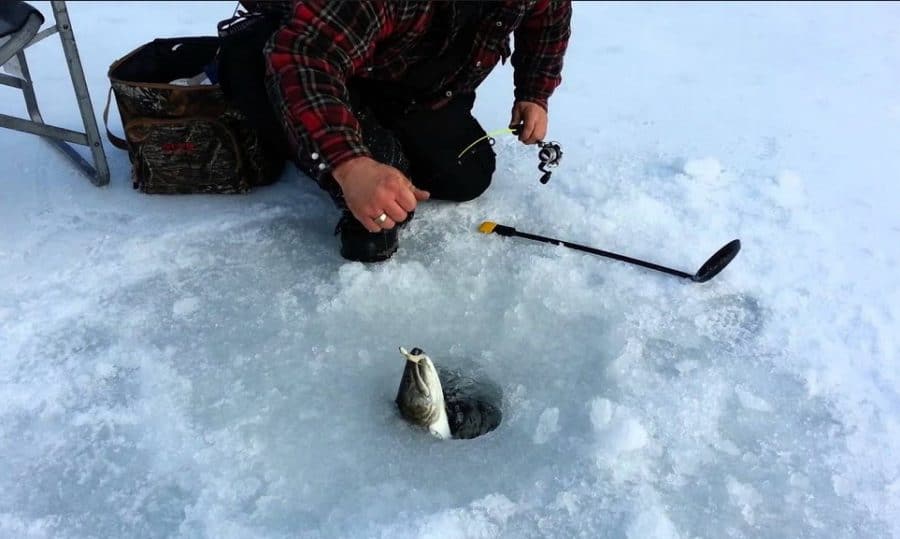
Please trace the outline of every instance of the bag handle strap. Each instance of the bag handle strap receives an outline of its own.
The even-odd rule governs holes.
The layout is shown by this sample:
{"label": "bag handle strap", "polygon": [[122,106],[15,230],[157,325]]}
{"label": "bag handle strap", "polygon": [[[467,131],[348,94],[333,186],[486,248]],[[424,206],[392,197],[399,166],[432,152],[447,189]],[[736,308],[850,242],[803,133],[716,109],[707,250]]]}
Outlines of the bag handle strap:
{"label": "bag handle strap", "polygon": [[104,125],[106,130],[107,137],[111,144],[117,148],[124,150],[128,150],[129,148],[127,141],[113,134],[110,129],[108,123],[109,110],[113,91],[112,85],[110,86],[103,114]]}

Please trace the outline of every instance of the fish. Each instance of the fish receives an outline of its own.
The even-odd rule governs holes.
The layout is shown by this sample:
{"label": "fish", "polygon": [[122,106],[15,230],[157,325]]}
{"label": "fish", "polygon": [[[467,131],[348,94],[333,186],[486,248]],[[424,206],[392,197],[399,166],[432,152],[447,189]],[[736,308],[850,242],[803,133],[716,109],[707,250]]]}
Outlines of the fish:
{"label": "fish", "polygon": [[420,348],[414,348],[408,352],[402,345],[399,352],[407,359],[395,401],[403,417],[411,423],[425,428],[434,436],[441,439],[451,439],[452,435],[448,418],[443,388],[438,372],[432,360]]}
{"label": "fish", "polygon": [[417,347],[409,351],[400,346],[400,351],[406,359],[405,366],[395,401],[403,417],[412,424],[425,428],[440,439],[472,439],[497,429],[502,419],[502,392],[499,387],[483,379],[477,380],[458,371],[438,368],[430,357]]}

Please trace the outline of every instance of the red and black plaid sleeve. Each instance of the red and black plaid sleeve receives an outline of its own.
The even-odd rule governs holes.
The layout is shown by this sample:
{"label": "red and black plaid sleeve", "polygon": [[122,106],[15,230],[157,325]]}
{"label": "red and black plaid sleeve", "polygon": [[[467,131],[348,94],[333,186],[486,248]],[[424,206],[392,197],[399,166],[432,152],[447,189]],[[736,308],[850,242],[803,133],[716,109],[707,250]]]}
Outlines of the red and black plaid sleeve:
{"label": "red and black plaid sleeve", "polygon": [[389,3],[383,2],[308,0],[295,2],[291,18],[273,37],[266,52],[268,67],[267,86],[275,105],[280,111],[295,145],[310,153],[319,153],[327,167],[332,168],[353,157],[370,155],[362,140],[358,122],[351,111],[346,80],[371,57],[379,39],[390,31]]}
{"label": "red and black plaid sleeve", "polygon": [[563,59],[570,35],[571,5],[570,0],[539,0],[515,33],[515,49],[511,59],[514,70],[515,100],[535,102],[546,109],[549,98],[561,82]]}

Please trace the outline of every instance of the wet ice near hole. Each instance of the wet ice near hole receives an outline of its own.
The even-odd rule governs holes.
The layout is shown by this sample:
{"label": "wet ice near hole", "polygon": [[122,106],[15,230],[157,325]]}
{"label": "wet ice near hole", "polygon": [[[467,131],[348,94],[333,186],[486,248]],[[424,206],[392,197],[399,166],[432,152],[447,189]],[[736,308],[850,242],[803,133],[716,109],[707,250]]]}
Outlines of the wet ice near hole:
{"label": "wet ice near hole", "polygon": [[[110,152],[113,186],[98,191],[34,137],[4,132],[0,227],[0,537],[748,537],[900,537],[897,332],[898,191],[888,174],[900,164],[890,141],[898,140],[897,12],[893,6],[661,6],[577,4],[564,84],[551,101],[551,135],[567,153],[548,185],[539,185],[534,151],[498,137],[495,183],[480,200],[460,205],[428,203],[418,211],[393,261],[375,267],[343,262],[330,231],[337,217],[324,196],[288,170],[279,184],[241,197],[147,197],[130,191],[127,157]],[[472,367],[503,388],[504,420],[496,431],[471,441],[439,441],[399,419],[393,400],[403,365],[398,346],[419,346],[444,367]],[[105,70],[115,57],[159,35],[210,34],[216,21],[230,15],[233,3],[186,3],[177,13],[152,2],[118,7],[86,2],[69,4],[96,109],[106,90]],[[745,246],[730,267],[708,284],[698,285],[566,249],[474,233],[487,217],[524,230],[596,246],[692,272],[723,243],[738,236]],[[30,52],[45,115],[77,125],[77,116],[50,40]],[[475,114],[489,130],[508,121],[511,70],[505,65],[482,88]],[[12,98],[0,104],[4,113],[18,112]]]}

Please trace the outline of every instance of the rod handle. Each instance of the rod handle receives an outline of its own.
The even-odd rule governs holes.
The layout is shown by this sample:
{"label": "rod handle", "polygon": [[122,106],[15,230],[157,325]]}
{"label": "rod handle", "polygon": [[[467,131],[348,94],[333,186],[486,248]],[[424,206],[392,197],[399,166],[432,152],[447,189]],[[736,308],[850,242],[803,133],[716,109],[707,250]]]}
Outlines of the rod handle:
{"label": "rod handle", "polygon": [[485,234],[495,233],[502,236],[514,236],[517,232],[515,228],[510,226],[501,225],[491,221],[484,221],[479,227],[479,232]]}

